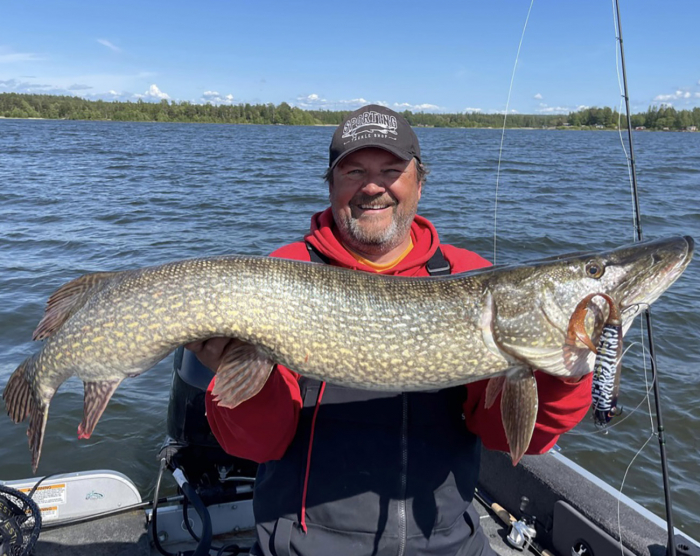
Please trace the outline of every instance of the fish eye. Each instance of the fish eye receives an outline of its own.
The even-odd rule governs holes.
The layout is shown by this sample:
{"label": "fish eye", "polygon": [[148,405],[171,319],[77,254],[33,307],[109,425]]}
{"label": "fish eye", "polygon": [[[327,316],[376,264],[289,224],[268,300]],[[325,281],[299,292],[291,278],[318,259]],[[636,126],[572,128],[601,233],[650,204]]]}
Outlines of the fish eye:
{"label": "fish eye", "polygon": [[588,277],[597,279],[601,277],[604,273],[605,268],[603,264],[597,261],[590,261],[586,264],[585,271]]}

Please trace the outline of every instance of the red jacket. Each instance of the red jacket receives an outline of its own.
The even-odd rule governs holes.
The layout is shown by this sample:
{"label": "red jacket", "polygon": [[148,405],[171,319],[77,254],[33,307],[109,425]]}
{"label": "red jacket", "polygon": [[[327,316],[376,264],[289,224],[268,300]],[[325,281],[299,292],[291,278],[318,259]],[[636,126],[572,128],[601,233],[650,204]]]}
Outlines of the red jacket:
{"label": "red jacket", "polygon": [[[233,409],[223,408],[213,401],[211,393],[216,377],[210,385],[206,397],[207,416],[213,433],[225,451],[233,455],[260,463],[281,458],[294,437],[302,404],[296,373],[278,364],[261,391],[255,396]],[[576,383],[570,383],[542,372],[536,372],[539,402],[537,421],[527,454],[542,454],[554,445],[560,435],[574,427],[585,415],[591,403],[591,374]],[[455,273],[486,267],[491,264],[475,253],[449,245],[440,245],[437,232],[431,222],[417,215],[410,231],[414,246],[410,253],[395,267],[382,273],[409,276],[429,276],[425,265],[439,246]],[[487,380],[469,384],[467,401],[463,405],[467,429],[479,436],[486,448],[509,451],[501,419],[500,399],[489,409],[484,408],[484,398]],[[355,260],[343,247],[337,238],[330,208],[312,217],[311,232],[304,238],[337,266],[372,272],[373,269]],[[270,254],[275,257],[309,261],[310,257],[306,244],[302,241],[285,246]]]}

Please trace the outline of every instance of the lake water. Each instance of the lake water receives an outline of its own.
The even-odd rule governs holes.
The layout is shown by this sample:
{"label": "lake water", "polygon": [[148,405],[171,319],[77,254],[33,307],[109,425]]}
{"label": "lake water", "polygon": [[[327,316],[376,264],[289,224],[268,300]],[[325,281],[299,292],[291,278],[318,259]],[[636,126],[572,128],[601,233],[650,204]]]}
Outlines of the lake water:
{"label": "lake water", "polygon": [[[85,272],[133,268],[183,258],[231,253],[263,254],[300,237],[307,231],[311,214],[327,207],[327,191],[321,177],[327,164],[327,147],[334,128],[54,121],[0,120],[0,390],[17,364],[40,347],[29,341],[49,295],[59,286]],[[629,178],[620,139],[615,132],[516,130],[506,131],[497,207],[497,262],[514,262],[577,250],[611,247],[634,240]],[[82,417],[82,383],[71,378],[53,398],[39,474],[108,468],[130,475],[145,496],[152,490],[157,472],[156,455],[163,439],[172,362],[169,358],[145,375],[125,382],[117,391],[90,441],[77,441],[76,429]],[[680,280],[654,305],[653,316],[676,524],[693,535],[700,509],[700,318],[699,265],[694,261]],[[419,211],[435,223],[443,241],[474,250],[493,260],[494,211],[500,130],[417,129],[425,159],[431,170]],[[645,238],[684,234],[700,239],[700,133],[636,133],[635,148]],[[634,456],[652,434],[644,363],[638,343],[625,357],[620,399],[629,417],[602,436],[588,418],[560,441],[563,453],[618,489]],[[661,516],[664,512],[657,439],[653,438],[629,468],[623,492]],[[16,426],[3,414],[0,429],[0,479],[11,480],[32,475],[24,425]],[[640,342],[643,335],[632,328],[627,343]]]}

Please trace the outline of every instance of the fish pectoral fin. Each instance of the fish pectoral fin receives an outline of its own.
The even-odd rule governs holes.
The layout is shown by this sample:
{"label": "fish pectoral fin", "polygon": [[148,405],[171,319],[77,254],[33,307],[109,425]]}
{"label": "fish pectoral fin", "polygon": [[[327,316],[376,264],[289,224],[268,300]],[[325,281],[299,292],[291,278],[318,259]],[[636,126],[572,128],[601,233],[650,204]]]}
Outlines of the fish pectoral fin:
{"label": "fish pectoral fin", "polygon": [[495,402],[502,390],[506,380],[506,376],[500,376],[498,377],[491,378],[488,382],[485,394],[485,403],[484,408],[489,409]]}
{"label": "fish pectoral fin", "polygon": [[216,380],[212,393],[214,400],[224,407],[233,408],[257,394],[262,388],[270,375],[274,362],[256,346],[245,342],[240,341],[232,344],[224,354],[216,373]]}
{"label": "fish pectoral fin", "polygon": [[528,368],[523,368],[508,375],[505,381],[501,403],[501,415],[514,467],[517,464],[528,448],[534,430],[538,409],[537,386],[532,370]]}
{"label": "fish pectoral fin", "polygon": [[44,315],[33,334],[33,340],[41,340],[49,337],[55,332],[79,309],[84,305],[86,301],[98,291],[119,272],[101,272],[84,275],[65,284],[55,291],[48,300]]}
{"label": "fish pectoral fin", "polygon": [[84,415],[83,420],[78,428],[78,439],[89,439],[114,392],[123,379],[118,379],[111,381],[106,381],[84,382]]}

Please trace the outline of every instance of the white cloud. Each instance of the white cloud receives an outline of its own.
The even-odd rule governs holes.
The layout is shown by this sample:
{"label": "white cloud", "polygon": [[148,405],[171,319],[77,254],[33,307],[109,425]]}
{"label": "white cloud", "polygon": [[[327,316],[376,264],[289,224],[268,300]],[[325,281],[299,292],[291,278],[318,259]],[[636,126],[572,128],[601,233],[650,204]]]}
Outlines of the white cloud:
{"label": "white cloud", "polygon": [[[337,103],[346,107],[350,106],[354,106],[355,108],[359,108],[364,105],[370,104],[370,102],[363,98],[355,98],[357,99],[343,100],[337,101]],[[377,101],[372,104],[378,104],[384,106],[388,106],[388,103],[381,101]]]}
{"label": "white cloud", "polygon": [[539,108],[535,111],[541,114],[567,114],[572,111],[569,107],[563,107],[559,106],[555,107],[551,107],[544,103],[540,103]]}
{"label": "white cloud", "polygon": [[536,99],[540,100],[544,97],[539,93],[536,93],[538,94],[535,94],[533,98]]}
{"label": "white cloud", "polygon": [[170,96],[166,93],[160,91],[156,84],[152,84],[147,91],[143,94],[135,94],[134,97],[139,98],[146,100],[169,100]]}
{"label": "white cloud", "polygon": [[692,95],[690,91],[686,90],[677,90],[671,94],[661,95],[657,95],[653,100],[658,101],[665,102],[669,100],[678,100],[691,98]]}
{"label": "white cloud", "polygon": [[34,83],[23,81],[19,81],[15,79],[3,80],[5,81],[0,80],[0,88],[6,89],[16,93],[52,94],[61,94],[62,89],[58,89],[51,85],[38,83]]}
{"label": "white cloud", "polygon": [[[303,109],[322,110],[353,110],[367,104],[371,103],[363,98],[350,99],[346,100],[329,100],[315,93],[310,94],[298,96],[293,104],[295,106]],[[373,103],[386,106],[389,104],[380,102]]]}
{"label": "white cloud", "polygon": [[21,62],[41,61],[47,59],[43,56],[35,53],[21,52],[15,52],[8,47],[0,46],[0,64],[7,64]]}
{"label": "white cloud", "polygon": [[436,105],[427,103],[414,105],[407,103],[394,103],[393,106],[396,111],[401,111],[408,110],[414,112],[432,112],[440,110],[442,108]]}
{"label": "white cloud", "polygon": [[219,105],[230,105],[234,103],[234,98],[232,94],[224,95],[219,94],[219,92],[215,91],[205,91],[202,95],[201,101],[206,104]]}
{"label": "white cloud", "polygon": [[466,107],[468,108],[464,108],[463,111],[465,113],[478,113],[482,112],[482,109],[480,108]]}
{"label": "white cloud", "polygon": [[115,52],[121,52],[122,50],[109,41],[105,39],[97,39],[97,42],[110,49]]}
{"label": "white cloud", "polygon": [[298,96],[293,104],[301,109],[345,110],[353,110],[369,104],[376,104],[382,106],[389,107],[397,111],[401,111],[408,110],[417,112],[426,111],[439,111],[443,109],[439,106],[428,103],[415,104],[405,103],[395,103],[391,104],[385,101],[378,100],[370,101],[362,97],[350,99],[332,100],[327,99],[315,93]]}
{"label": "white cloud", "polygon": [[304,96],[298,96],[294,105],[300,108],[305,109],[328,109],[329,103],[326,99],[322,98],[316,93],[312,93]]}
{"label": "white cloud", "polygon": [[700,98],[700,92],[692,91],[690,87],[676,89],[673,93],[665,94],[660,94],[653,98],[653,102],[659,102],[663,104],[665,103],[671,105],[671,101],[681,101],[686,107],[692,105],[692,99]]}

